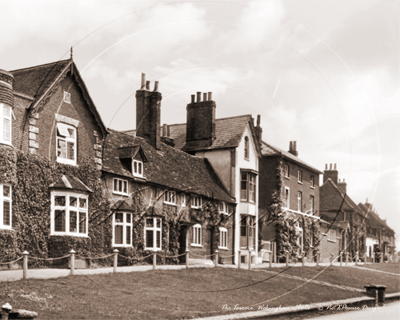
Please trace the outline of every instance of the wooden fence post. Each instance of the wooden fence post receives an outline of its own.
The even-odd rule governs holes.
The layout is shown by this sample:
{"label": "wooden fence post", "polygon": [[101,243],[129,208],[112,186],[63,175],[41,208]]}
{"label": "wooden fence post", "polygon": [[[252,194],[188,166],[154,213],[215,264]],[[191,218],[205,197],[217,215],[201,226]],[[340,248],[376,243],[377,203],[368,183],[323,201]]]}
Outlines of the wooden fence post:
{"label": "wooden fence post", "polygon": [[75,273],[75,254],[76,252],[72,249],[71,248],[70,255],[71,253],[70,260],[70,275],[74,275]]}
{"label": "wooden fence post", "polygon": [[359,256],[358,250],[356,253],[355,261],[355,265],[357,265],[358,260]]}
{"label": "wooden fence post", "polygon": [[189,249],[186,249],[186,256],[184,257],[186,257],[185,261],[186,265],[186,268],[189,268]]}
{"label": "wooden fence post", "polygon": [[153,251],[153,270],[156,270],[156,251]]}
{"label": "wooden fence post", "polygon": [[242,268],[241,267],[241,250],[238,250],[238,269]]}
{"label": "wooden fence post", "polygon": [[116,248],[114,251],[114,257],[113,272],[116,273],[117,273],[118,259],[118,252],[119,252]]}
{"label": "wooden fence post", "polygon": [[28,263],[28,257],[29,253],[26,251],[25,251],[21,254],[23,254],[23,279],[27,279]]}
{"label": "wooden fence post", "polygon": [[269,260],[269,268],[272,268],[272,255],[270,255]]}
{"label": "wooden fence post", "polygon": [[346,252],[346,265],[347,267],[348,263],[349,252]]}
{"label": "wooden fence post", "polygon": [[302,267],[304,267],[305,263],[305,258],[306,260],[305,255],[305,253],[303,253],[302,258]]}
{"label": "wooden fence post", "polygon": [[340,252],[340,267],[342,267],[343,254],[344,253]]}
{"label": "wooden fence post", "polygon": [[12,307],[9,303],[4,304],[1,308],[2,310],[2,315],[1,319],[8,320],[9,318],[9,314],[11,313]]}
{"label": "wooden fence post", "polygon": [[249,257],[248,262],[248,270],[251,270],[251,250],[249,250],[249,252],[248,259]]}
{"label": "wooden fence post", "polygon": [[321,253],[317,252],[316,261],[316,266],[319,266],[320,254]]}
{"label": "wooden fence post", "polygon": [[215,253],[215,267],[219,266],[218,265],[218,257],[219,259],[218,254],[218,250],[216,250]]}

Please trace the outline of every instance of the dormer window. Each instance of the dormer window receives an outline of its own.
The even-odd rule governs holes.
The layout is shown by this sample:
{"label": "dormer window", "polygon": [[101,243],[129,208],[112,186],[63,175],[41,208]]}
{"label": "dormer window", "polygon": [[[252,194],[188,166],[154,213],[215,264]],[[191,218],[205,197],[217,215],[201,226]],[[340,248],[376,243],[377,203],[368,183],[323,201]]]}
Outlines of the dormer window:
{"label": "dormer window", "polygon": [[202,205],[202,198],[199,196],[192,196],[191,203],[191,207],[194,208],[200,208]]}
{"label": "dormer window", "polygon": [[63,123],[59,122],[57,125],[57,135],[56,142],[57,158],[57,162],[68,164],[76,165],[76,136],[77,136],[76,132],[76,128],[70,125]]}
{"label": "dormer window", "polygon": [[244,157],[245,159],[249,159],[249,138],[246,136],[244,140]]}
{"label": "dormer window", "polygon": [[12,144],[11,143],[11,111],[11,107],[5,105],[0,103],[0,143]]}
{"label": "dormer window", "polygon": [[71,94],[67,92],[64,91],[64,96],[63,98],[64,102],[70,104],[71,102]]}
{"label": "dormer window", "polygon": [[143,163],[140,161],[136,160],[132,160],[132,172],[134,176],[143,177]]}

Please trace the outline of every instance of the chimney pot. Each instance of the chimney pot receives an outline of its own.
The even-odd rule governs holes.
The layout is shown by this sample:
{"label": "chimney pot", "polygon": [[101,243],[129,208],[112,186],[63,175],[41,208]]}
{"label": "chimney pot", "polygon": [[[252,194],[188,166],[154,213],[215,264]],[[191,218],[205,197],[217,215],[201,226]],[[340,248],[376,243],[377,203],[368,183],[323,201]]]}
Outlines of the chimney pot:
{"label": "chimney pot", "polygon": [[158,91],[158,87],[159,81],[155,81],[154,87],[154,91]]}
{"label": "chimney pot", "polygon": [[195,102],[201,102],[201,92],[197,92],[197,101]]}
{"label": "chimney pot", "polygon": [[170,126],[167,125],[167,136],[170,137]]}
{"label": "chimney pot", "polygon": [[259,128],[260,124],[260,120],[261,116],[259,115],[257,115],[257,125]]}
{"label": "chimney pot", "polygon": [[168,125],[167,124],[163,124],[163,128],[162,133],[163,136],[168,136]]}
{"label": "chimney pot", "polygon": [[296,143],[298,142],[294,141],[293,144],[293,151],[296,151],[297,150]]}
{"label": "chimney pot", "polygon": [[208,92],[208,101],[211,101],[212,99],[212,92]]}
{"label": "chimney pot", "polygon": [[146,81],[146,90],[150,90],[150,81]]}
{"label": "chimney pot", "polygon": [[145,73],[142,73],[141,76],[141,88],[142,90],[145,89],[145,82],[146,84],[145,77]]}
{"label": "chimney pot", "polygon": [[292,141],[290,141],[289,146],[289,151],[292,151]]}
{"label": "chimney pot", "polygon": [[191,103],[195,103],[195,95],[193,95],[195,94],[191,95]]}
{"label": "chimney pot", "polygon": [[334,170],[336,170],[336,162],[334,165]]}
{"label": "chimney pot", "polygon": [[330,165],[330,170],[332,170],[332,162]]}
{"label": "chimney pot", "polygon": [[203,101],[207,101],[207,93],[203,93]]}
{"label": "chimney pot", "polygon": [[325,170],[328,170],[328,164],[325,164]]}

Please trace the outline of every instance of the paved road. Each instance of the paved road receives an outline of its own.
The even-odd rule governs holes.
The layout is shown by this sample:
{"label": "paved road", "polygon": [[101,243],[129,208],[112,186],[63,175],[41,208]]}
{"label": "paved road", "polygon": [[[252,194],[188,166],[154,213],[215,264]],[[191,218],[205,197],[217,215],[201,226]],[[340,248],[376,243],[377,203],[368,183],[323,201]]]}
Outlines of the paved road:
{"label": "paved road", "polygon": [[323,316],[315,318],[309,318],[306,320],[332,320],[336,319],[343,320],[378,320],[382,319],[387,320],[400,320],[400,302],[393,302],[388,304],[383,307],[379,307],[375,309],[371,307],[368,309],[356,311],[348,311],[350,312],[343,311],[343,313],[337,313],[330,315]]}

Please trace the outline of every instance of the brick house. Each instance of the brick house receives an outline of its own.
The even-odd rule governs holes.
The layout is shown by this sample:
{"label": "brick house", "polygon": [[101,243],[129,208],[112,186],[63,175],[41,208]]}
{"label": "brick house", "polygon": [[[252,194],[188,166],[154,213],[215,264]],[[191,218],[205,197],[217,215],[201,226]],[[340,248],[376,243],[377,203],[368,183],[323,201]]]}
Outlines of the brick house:
{"label": "brick house", "polygon": [[[347,184],[344,179],[341,182],[338,178],[338,172],[335,164],[332,168],[332,163],[330,166],[326,165],[323,178],[323,183],[320,189],[320,217],[326,221],[335,223],[340,222],[347,222],[348,226],[343,224],[340,238],[341,238],[339,250],[350,253],[351,257],[354,257],[358,251],[360,257],[364,254],[366,237],[365,232],[365,215],[363,212],[347,194]],[[333,230],[331,238],[333,240]]]}
{"label": "brick house", "polygon": [[366,253],[368,258],[372,261],[373,254],[377,252],[380,252],[387,256],[395,253],[394,230],[387,225],[386,220],[381,219],[374,209],[371,203],[368,203],[368,198],[365,204],[359,203],[358,206],[363,212],[366,218]]}
{"label": "brick house", "polygon": [[[260,126],[260,117],[258,117],[257,126],[254,125],[254,120],[251,115],[246,115],[234,117],[216,119],[215,115],[216,109],[216,103],[212,99],[212,93],[203,93],[203,100],[199,91],[196,96],[192,94],[191,101],[187,106],[187,122],[183,124],[164,125],[163,136],[173,141],[175,148],[195,157],[205,159],[213,169],[230,196],[235,200],[236,208],[232,215],[233,221],[226,229],[228,240],[232,245],[234,252],[233,262],[237,265],[239,258],[243,264],[248,262],[250,256],[253,263],[257,263],[258,241],[258,198],[258,160],[260,156],[260,145],[262,130]],[[193,239],[193,228],[189,232],[189,239]],[[222,204],[220,210],[226,211],[225,205]]]}
{"label": "brick house", "polygon": [[[154,91],[150,91],[150,83],[142,79],[142,87],[136,93],[136,130],[127,132],[110,131],[104,150],[103,177],[109,191],[113,210],[113,246],[119,248],[132,247],[131,229],[135,227],[131,215],[143,216],[143,233],[144,241],[137,250],[163,250],[183,254],[187,248],[192,259],[212,261],[210,256],[218,249],[220,258],[232,255],[232,241],[230,228],[232,217],[236,206],[234,198],[230,195],[206,158],[193,156],[175,148],[172,138],[161,136],[160,120],[162,95],[158,90],[158,82],[155,83]],[[135,195],[142,195],[143,206],[137,211]]]}
{"label": "brick house", "polygon": [[[307,248],[313,248],[316,240],[312,230],[306,233],[305,224],[311,224],[315,226],[319,224],[319,177],[320,171],[301,160],[298,156],[298,152],[296,146],[296,141],[290,142],[289,151],[285,151],[271,145],[263,141],[262,144],[262,156],[260,160],[260,177],[259,190],[260,200],[259,204],[260,218],[264,223],[260,223],[260,240],[266,250],[263,253],[263,259],[268,261],[272,258],[274,262],[278,260],[276,256],[280,252],[288,251],[296,256],[301,257],[303,253],[308,253],[308,257],[311,258],[313,252]],[[270,210],[276,205],[285,218],[291,218],[291,223],[294,224],[296,235],[291,238],[292,244],[283,249],[277,239],[282,234],[278,231],[276,222],[278,218]],[[273,250],[277,248],[278,253]]]}

